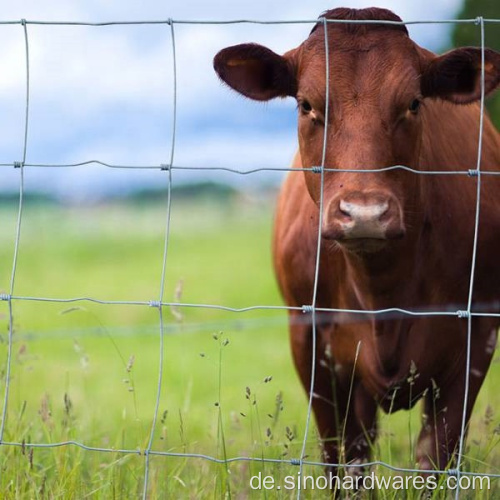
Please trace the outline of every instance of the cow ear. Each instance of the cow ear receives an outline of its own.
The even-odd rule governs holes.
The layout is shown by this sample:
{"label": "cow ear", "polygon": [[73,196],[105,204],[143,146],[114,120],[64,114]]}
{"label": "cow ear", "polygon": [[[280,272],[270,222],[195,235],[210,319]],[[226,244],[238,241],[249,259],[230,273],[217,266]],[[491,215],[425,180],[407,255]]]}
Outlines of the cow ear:
{"label": "cow ear", "polygon": [[[469,47],[454,50],[432,60],[425,69],[421,79],[421,89],[423,97],[436,97],[459,104],[468,104],[481,98],[481,75],[482,64],[481,49]],[[500,84],[500,53],[485,48],[484,55],[485,96],[490,93]]]}
{"label": "cow ear", "polygon": [[296,80],[291,57],[281,56],[267,48],[257,44],[242,44],[223,49],[214,57],[214,69],[222,80],[236,91],[252,99],[264,101],[277,97],[295,96],[296,92]]}

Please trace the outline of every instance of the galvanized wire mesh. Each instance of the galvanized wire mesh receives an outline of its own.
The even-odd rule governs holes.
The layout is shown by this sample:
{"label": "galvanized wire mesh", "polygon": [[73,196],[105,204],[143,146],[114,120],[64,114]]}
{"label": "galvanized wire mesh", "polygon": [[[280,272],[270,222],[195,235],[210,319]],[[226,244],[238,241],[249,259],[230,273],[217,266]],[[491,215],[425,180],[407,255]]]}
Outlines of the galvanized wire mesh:
{"label": "galvanized wire mesh", "polygon": [[[477,188],[475,214],[475,225],[467,307],[465,310],[409,310],[398,308],[378,310],[361,310],[321,308],[316,305],[318,287],[320,252],[320,229],[318,235],[314,284],[314,292],[311,303],[298,307],[259,305],[237,308],[213,304],[174,302],[165,301],[165,280],[168,258],[170,231],[172,172],[176,170],[201,170],[224,171],[239,175],[249,175],[265,171],[290,171],[291,168],[260,167],[249,170],[212,166],[183,166],[175,164],[177,108],[177,67],[175,25],[187,24],[196,25],[258,24],[267,25],[294,24],[316,24],[319,20],[273,21],[239,20],[219,21],[165,20],[93,23],[80,22],[4,21],[0,25],[19,25],[24,32],[26,79],[25,114],[23,150],[20,161],[0,165],[5,168],[12,167],[19,170],[19,198],[15,240],[9,293],[0,295],[0,301],[7,301],[9,330],[4,394],[0,428],[0,447],[54,448],[68,446],[74,446],[90,452],[106,453],[133,454],[145,457],[145,471],[143,486],[143,497],[147,498],[151,456],[198,458],[220,464],[250,461],[265,463],[285,463],[297,466],[301,472],[304,465],[345,468],[346,464],[330,464],[306,460],[305,453],[311,420],[316,364],[315,354],[317,313],[342,313],[355,315],[414,316],[453,316],[467,320],[467,347],[466,364],[464,368],[465,388],[461,433],[457,458],[456,468],[444,470],[426,470],[400,467],[379,460],[361,464],[349,464],[350,468],[373,466],[381,466],[393,471],[404,473],[423,473],[448,474],[456,477],[477,475],[498,479],[500,475],[463,470],[464,444],[466,429],[466,404],[469,387],[472,317],[500,317],[500,313],[486,310],[472,310],[472,299],[474,287],[481,195],[481,179],[483,175],[500,175],[500,171],[492,171],[481,168],[481,156],[483,137],[484,95],[485,86],[484,63],[485,40],[484,29],[486,23],[500,23],[500,19],[486,19],[480,18],[463,20],[421,21],[402,23],[391,21],[351,21],[319,19],[325,26],[329,23],[438,24],[472,23],[477,25],[481,35],[482,72],[481,77],[481,108],[476,169],[469,169],[420,171],[401,165],[362,171],[368,173],[400,169],[416,175],[461,175],[475,178]],[[153,449],[156,422],[158,418],[164,366],[164,348],[165,322],[163,311],[164,307],[214,309],[237,313],[260,310],[300,311],[312,314],[313,336],[311,385],[300,457],[289,459],[279,459],[241,456],[222,459],[203,454],[166,452]],[[148,443],[144,450],[107,448],[88,446],[78,441],[70,441],[46,443],[32,442],[9,442],[4,439],[9,401],[14,323],[12,303],[18,301],[32,301],[46,303],[61,303],[90,302],[99,304],[150,307],[158,309],[159,342],[158,373],[155,408],[152,417]],[[156,165],[128,165],[112,164],[97,160],[71,164],[26,163],[30,118],[30,45],[28,29],[29,25],[58,26],[87,26],[102,27],[121,25],[163,25],[170,30],[172,53],[173,102],[171,151],[168,163]],[[159,280],[159,293],[156,300],[132,301],[107,300],[93,297],[72,297],[68,298],[25,296],[15,295],[16,274],[22,222],[25,190],[24,181],[26,168],[70,168],[93,163],[115,169],[155,169],[166,172],[167,205],[162,270]],[[321,176],[320,220],[323,209],[324,174],[330,170],[326,164],[327,130],[325,126],[321,165],[293,170],[298,171],[311,171]],[[326,66],[326,82],[329,81],[328,45],[327,32],[325,28]],[[328,123],[329,89],[327,82],[325,123]],[[341,168],[341,172],[361,172]],[[455,495],[460,495],[460,480]]]}

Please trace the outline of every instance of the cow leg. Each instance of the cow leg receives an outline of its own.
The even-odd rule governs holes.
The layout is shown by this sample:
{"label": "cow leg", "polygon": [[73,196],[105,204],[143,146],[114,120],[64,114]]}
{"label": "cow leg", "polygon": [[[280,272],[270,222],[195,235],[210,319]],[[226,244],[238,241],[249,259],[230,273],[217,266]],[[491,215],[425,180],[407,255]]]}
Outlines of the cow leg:
{"label": "cow leg", "polygon": [[[351,370],[339,371],[332,366],[331,357],[327,348],[328,342],[321,334],[321,325],[317,330],[315,382],[312,405],[323,448],[323,458],[326,463],[344,463],[363,462],[369,457],[370,443],[375,434],[376,422],[376,403],[359,382],[355,380],[351,388]],[[312,351],[312,324],[303,324],[304,316],[298,317],[292,313],[290,330],[292,352],[297,370],[308,396],[311,383]]]}
{"label": "cow leg", "polygon": [[[317,334],[316,365],[314,387],[314,396],[312,402],[312,407],[318,429],[322,440],[324,461],[328,463],[338,463],[337,428],[335,414],[335,407],[333,403],[333,387],[331,374],[325,358],[325,345]],[[310,391],[312,370],[313,336],[312,325],[308,322],[304,324],[305,316],[291,313],[290,318],[290,336],[292,353],[295,365],[303,386],[308,396]]]}
{"label": "cow leg", "polygon": [[[462,423],[464,385],[457,383],[453,388],[448,387],[445,392],[435,388],[425,395],[423,425],[418,439],[417,450],[417,462],[422,470],[444,469],[453,467],[453,460],[458,449]],[[472,382],[469,390],[469,402],[466,414],[466,424],[468,423],[473,405],[480,389]],[[439,399],[434,399],[439,391]]]}
{"label": "cow leg", "polygon": [[[417,460],[421,469],[443,469],[447,467],[453,467],[453,462],[456,457],[461,433],[465,385],[465,370],[461,369],[458,373],[453,382],[442,388],[435,386],[431,388],[425,396],[423,426],[420,433],[417,446]],[[496,338],[496,326],[492,327],[491,322],[478,320],[473,321],[473,341],[471,347],[471,359],[469,381],[469,394],[466,411],[466,426],[468,425],[469,419],[478,394],[483,382],[493,355]],[[474,331],[480,335],[475,336]],[[465,366],[465,358],[462,365]]]}
{"label": "cow leg", "polygon": [[369,394],[360,382],[354,387],[354,406],[347,410],[349,412],[354,411],[354,418],[345,417],[350,424],[346,429],[345,444],[346,442],[346,454],[348,463],[354,460],[368,461],[370,458],[371,447],[376,437],[377,427],[376,412],[377,414],[377,405],[373,397]]}

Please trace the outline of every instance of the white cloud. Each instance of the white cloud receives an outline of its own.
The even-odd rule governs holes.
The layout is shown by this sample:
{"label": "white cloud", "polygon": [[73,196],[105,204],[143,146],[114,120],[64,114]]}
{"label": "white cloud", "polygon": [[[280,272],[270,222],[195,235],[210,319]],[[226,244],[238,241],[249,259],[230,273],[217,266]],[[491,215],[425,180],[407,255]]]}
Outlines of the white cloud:
{"label": "white cloud", "polygon": [[[28,24],[30,56],[31,94],[28,160],[32,162],[76,162],[96,158],[113,163],[164,163],[168,159],[170,148],[172,101],[172,65],[170,27],[166,25],[90,27],[74,26],[43,26]],[[257,41],[280,53],[300,43],[310,30],[310,25],[279,25],[267,26],[247,24],[213,26],[175,24],[178,73],[178,101],[179,127],[176,159],[184,163],[226,165],[234,155],[243,158],[248,167],[268,161],[273,166],[286,165],[294,148],[289,115],[283,114],[288,123],[283,126],[268,115],[283,108],[250,103],[240,98],[221,85],[212,69],[212,58],[221,47],[245,41]],[[247,19],[270,20],[315,19],[323,11],[341,4],[321,0],[293,3],[283,0],[268,2],[215,0],[209,2],[198,0],[165,3],[158,0],[118,3],[102,0],[54,0],[50,3],[27,0],[23,2],[9,2],[2,7],[2,20],[82,21],[86,22],[132,20],[216,20]],[[25,68],[23,30],[21,25],[0,25],[0,162],[20,161],[22,151],[24,118]],[[382,0],[377,3],[398,13],[404,20],[441,19],[454,17],[459,0],[408,2]],[[65,171],[63,191],[67,192],[70,186],[91,189],[108,180],[100,177],[100,169]],[[437,48],[443,43],[447,25],[427,26],[409,28],[419,43]],[[3,170],[1,188],[16,185],[16,174],[11,167]],[[350,0],[350,7],[370,6],[373,0]],[[47,186],[43,173],[29,173],[43,186]],[[77,176],[86,175],[86,182],[80,182]]]}

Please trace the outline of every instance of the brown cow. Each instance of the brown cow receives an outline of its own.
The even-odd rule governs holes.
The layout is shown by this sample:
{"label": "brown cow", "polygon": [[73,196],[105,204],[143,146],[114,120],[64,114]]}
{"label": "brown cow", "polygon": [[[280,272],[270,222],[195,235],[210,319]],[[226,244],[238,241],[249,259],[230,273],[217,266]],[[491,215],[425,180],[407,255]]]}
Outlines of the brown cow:
{"label": "brown cow", "polygon": [[[372,311],[393,308],[421,311],[458,311],[467,309],[475,220],[477,176],[457,175],[421,175],[400,169],[377,172],[335,172],[335,169],[365,170],[403,165],[419,171],[475,169],[477,164],[481,85],[481,49],[460,47],[439,57],[411,42],[404,24],[329,23],[327,36],[329,51],[329,105],[326,117],[325,25],[320,20],[303,44],[281,56],[255,43],[225,48],[215,57],[214,66],[221,79],[243,95],[258,100],[292,96],[298,101],[298,128],[299,148],[293,167],[321,166],[325,126],[327,142],[324,174],[312,171],[289,173],[280,195],[274,235],[274,265],[286,304],[299,308],[313,301],[318,227],[321,223],[321,248],[316,307]],[[375,434],[377,405],[387,412],[411,407],[422,397],[425,417],[418,441],[417,458],[421,469],[449,467],[460,437],[466,375],[467,318],[452,315],[427,316],[333,313],[317,314],[317,360],[313,407],[326,458],[330,463],[362,461],[369,457],[370,437]],[[479,233],[472,310],[498,312],[500,295],[500,178],[482,174]],[[469,398],[467,404],[467,420],[486,374],[495,347],[500,318],[473,316]],[[312,349],[312,313],[307,323],[299,310],[290,312],[291,345],[296,366],[306,391],[310,389]],[[500,137],[485,115],[481,169],[500,171]],[[399,17],[384,9],[336,9],[323,14],[327,19],[400,21]],[[491,93],[500,83],[500,54],[485,49],[485,93]],[[322,176],[324,199],[322,219],[319,208]]]}

